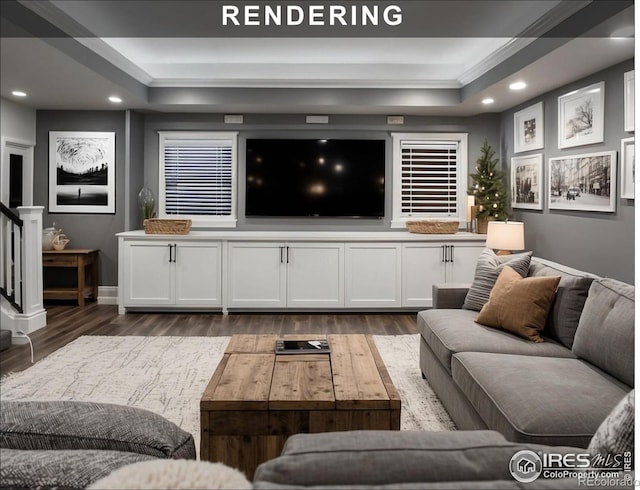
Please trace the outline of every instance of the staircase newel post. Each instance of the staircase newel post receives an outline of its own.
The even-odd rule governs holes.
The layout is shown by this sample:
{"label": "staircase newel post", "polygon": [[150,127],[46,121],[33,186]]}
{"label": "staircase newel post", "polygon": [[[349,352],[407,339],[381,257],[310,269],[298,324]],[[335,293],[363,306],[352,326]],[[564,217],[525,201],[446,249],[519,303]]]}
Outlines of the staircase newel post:
{"label": "staircase newel post", "polygon": [[23,221],[23,256],[22,265],[23,299],[23,314],[28,316],[39,313],[43,311],[43,279],[42,256],[42,222],[43,206],[23,206],[17,208],[20,217]]}

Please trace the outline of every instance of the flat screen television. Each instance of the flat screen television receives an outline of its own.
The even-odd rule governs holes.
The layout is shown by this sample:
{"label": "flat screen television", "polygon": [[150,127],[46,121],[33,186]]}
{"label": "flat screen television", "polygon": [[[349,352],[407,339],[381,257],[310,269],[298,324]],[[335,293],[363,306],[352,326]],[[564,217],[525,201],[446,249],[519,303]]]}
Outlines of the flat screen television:
{"label": "flat screen television", "polygon": [[384,216],[385,176],[385,141],[361,139],[246,139],[246,216],[297,217],[349,217],[380,218]]}

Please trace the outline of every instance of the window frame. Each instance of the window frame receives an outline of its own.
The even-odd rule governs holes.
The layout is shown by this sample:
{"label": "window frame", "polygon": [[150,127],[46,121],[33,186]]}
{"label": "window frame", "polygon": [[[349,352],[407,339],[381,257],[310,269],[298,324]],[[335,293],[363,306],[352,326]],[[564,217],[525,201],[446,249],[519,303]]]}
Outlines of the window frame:
{"label": "window frame", "polygon": [[[406,228],[406,222],[410,220],[423,219],[436,219],[444,221],[458,221],[462,223],[467,221],[468,148],[468,133],[391,133],[393,144],[393,153],[392,157],[393,173],[392,206],[392,213],[391,228]],[[445,216],[441,214],[425,213],[418,213],[408,217],[402,213],[402,142],[407,140],[426,142],[453,142],[458,143],[459,147],[456,164],[457,175],[456,196],[456,204],[457,214],[450,216]]]}
{"label": "window frame", "polygon": [[[237,227],[237,179],[238,157],[238,132],[226,131],[158,131],[159,139],[159,171],[158,194],[158,218],[169,218],[192,219],[192,227],[197,228]],[[167,141],[175,141],[178,140],[190,141],[195,140],[201,141],[206,140],[231,140],[231,211],[228,216],[208,215],[166,214],[165,146]]]}

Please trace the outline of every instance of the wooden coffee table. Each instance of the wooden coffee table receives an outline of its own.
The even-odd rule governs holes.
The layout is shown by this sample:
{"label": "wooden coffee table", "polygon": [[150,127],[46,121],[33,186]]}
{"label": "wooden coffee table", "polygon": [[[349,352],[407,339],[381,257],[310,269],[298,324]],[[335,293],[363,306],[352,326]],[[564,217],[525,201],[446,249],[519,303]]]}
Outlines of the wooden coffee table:
{"label": "wooden coffee table", "polygon": [[[292,434],[367,429],[400,430],[401,401],[378,352],[372,337],[367,335],[311,335],[278,337],[274,335],[235,335],[231,340],[220,363],[201,398],[201,460],[219,461],[243,471],[251,480],[257,465],[279,455],[287,438]],[[328,338],[331,354],[274,355],[276,338],[299,339],[315,339]]]}

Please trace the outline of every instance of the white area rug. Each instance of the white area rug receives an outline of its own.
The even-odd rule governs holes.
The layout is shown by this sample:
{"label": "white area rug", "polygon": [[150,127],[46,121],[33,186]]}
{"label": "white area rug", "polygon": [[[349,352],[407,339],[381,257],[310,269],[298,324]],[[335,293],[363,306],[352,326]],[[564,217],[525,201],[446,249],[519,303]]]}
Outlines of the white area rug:
{"label": "white area rug", "polygon": [[[43,359],[27,370],[4,377],[0,383],[1,399],[64,400],[92,401],[129,405],[147,409],[162,415],[193,435],[199,452],[200,427],[199,402],[203,392],[221,358],[230,338],[226,337],[147,337],[125,336],[83,336]],[[402,335],[398,336],[373,336],[402,401],[401,430],[455,430],[453,423],[426,381],[422,379],[419,367],[419,335]]]}

